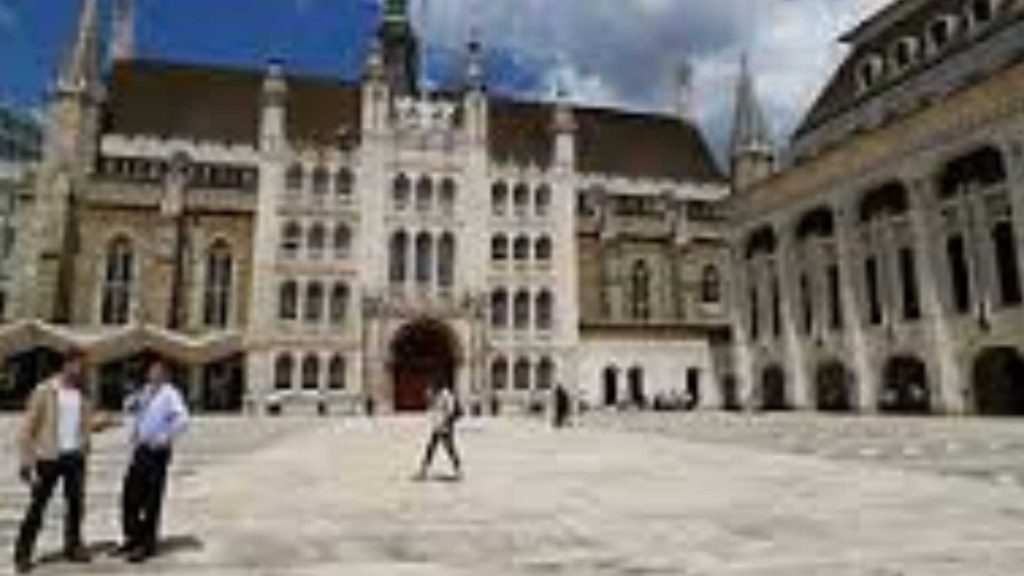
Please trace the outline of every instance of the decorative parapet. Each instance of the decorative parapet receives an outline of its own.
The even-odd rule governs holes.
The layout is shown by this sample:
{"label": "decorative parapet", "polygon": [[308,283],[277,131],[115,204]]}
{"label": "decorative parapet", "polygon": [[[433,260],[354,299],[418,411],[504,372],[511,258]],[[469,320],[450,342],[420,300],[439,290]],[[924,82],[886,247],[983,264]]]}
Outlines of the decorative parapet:
{"label": "decorative parapet", "polygon": [[101,155],[120,157],[170,158],[175,154],[184,152],[194,162],[239,165],[258,163],[260,157],[258,151],[253,146],[242,144],[224,144],[213,142],[206,142],[175,138],[163,138],[148,136],[128,136],[116,134],[106,134],[101,140]]}

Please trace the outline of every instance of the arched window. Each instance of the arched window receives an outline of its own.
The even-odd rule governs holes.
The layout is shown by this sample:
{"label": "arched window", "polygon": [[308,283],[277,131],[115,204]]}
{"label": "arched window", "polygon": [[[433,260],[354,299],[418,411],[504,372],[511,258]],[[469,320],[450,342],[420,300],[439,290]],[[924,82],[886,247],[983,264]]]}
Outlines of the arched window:
{"label": "arched window", "polygon": [[350,291],[348,285],[344,283],[335,283],[332,289],[329,309],[330,321],[334,324],[341,324],[345,322],[348,310],[350,297]]}
{"label": "arched window", "polygon": [[496,329],[503,329],[508,327],[508,311],[509,299],[508,292],[504,289],[496,289],[491,296],[491,316],[492,326]]}
{"label": "arched window", "polygon": [[307,239],[309,254],[311,258],[318,259],[322,259],[326,243],[326,233],[324,225],[319,222],[312,224],[309,230]]}
{"label": "arched window", "polygon": [[721,278],[717,267],[713,265],[706,265],[702,273],[701,290],[701,298],[703,303],[719,303],[721,300]]}
{"label": "arched window", "polygon": [[503,234],[498,234],[492,238],[492,246],[491,250],[492,260],[496,262],[504,262],[508,260],[509,254],[509,244],[508,237]]}
{"label": "arched window", "polygon": [[491,385],[493,390],[504,390],[508,388],[509,369],[508,362],[503,356],[500,356],[491,363]]}
{"label": "arched window", "polygon": [[289,221],[283,225],[282,232],[281,247],[283,254],[286,258],[295,258],[300,250],[302,241],[302,229],[299,223],[293,221]]}
{"label": "arched window", "polygon": [[525,330],[529,328],[530,318],[530,294],[525,290],[521,290],[516,293],[514,300],[513,307],[514,326],[516,330]]}
{"label": "arched window", "polygon": [[316,197],[321,198],[327,195],[329,187],[329,183],[330,179],[328,170],[323,165],[315,167],[313,174],[313,193]]}
{"label": "arched window", "polygon": [[353,173],[348,168],[342,168],[335,174],[335,192],[338,197],[344,199],[351,197],[353,191],[354,181]]}
{"label": "arched window", "polygon": [[290,354],[284,353],[277,356],[275,363],[274,376],[275,389],[280,390],[290,390],[293,386],[294,360]]}
{"label": "arched window", "polygon": [[281,284],[279,291],[279,318],[282,320],[297,320],[298,306],[298,286],[295,281],[289,280]]}
{"label": "arched window", "polygon": [[529,359],[522,357],[515,362],[513,378],[515,390],[528,390],[530,386],[531,367]]}
{"label": "arched window", "polygon": [[502,181],[499,181],[492,186],[491,200],[492,208],[492,214],[496,216],[502,216],[506,214],[508,209],[509,193],[508,187],[506,183]]}
{"label": "arched window", "polygon": [[916,320],[921,318],[921,312],[919,286],[917,281],[916,254],[912,247],[904,247],[899,250],[899,264],[902,290],[903,316],[905,320]]}
{"label": "arched window", "polygon": [[538,187],[535,193],[535,212],[538,217],[545,217],[550,213],[551,199],[551,189],[547,184],[543,184]]}
{"label": "arched window", "polygon": [[415,245],[416,257],[416,279],[419,284],[429,284],[431,280],[432,266],[433,257],[432,252],[432,240],[430,234],[423,232],[417,236]]}
{"label": "arched window", "polygon": [[536,324],[538,329],[542,331],[550,330],[553,326],[553,314],[554,300],[552,295],[548,290],[543,290],[536,296]]}
{"label": "arched window", "polygon": [[288,169],[286,173],[286,189],[290,192],[296,193],[301,191],[304,185],[304,171],[302,165],[298,163],[293,163]]}
{"label": "arched window", "polygon": [[804,273],[800,274],[798,283],[804,334],[809,335],[813,333],[815,320],[814,315],[814,301],[809,276]]}
{"label": "arched window", "polygon": [[455,181],[450,178],[446,178],[442,181],[440,195],[440,202],[441,210],[446,214],[453,214],[456,202],[457,188]]}
{"label": "arched window", "polygon": [[438,247],[438,283],[441,288],[451,288],[454,283],[454,278],[456,251],[455,238],[451,233],[444,233],[441,237]]}
{"label": "arched window", "polygon": [[548,390],[553,387],[555,378],[555,369],[554,362],[548,357],[543,357],[537,365],[536,370],[536,387],[540,390]]}
{"label": "arched window", "polygon": [[404,284],[408,278],[408,263],[409,239],[408,234],[403,231],[397,231],[392,235],[389,250],[389,275],[391,284],[396,285]]}
{"label": "arched window", "polygon": [[956,312],[963,314],[968,312],[972,305],[972,297],[970,279],[970,274],[964,240],[961,235],[951,235],[947,241],[947,254],[953,299],[953,305]]}
{"label": "arched window", "polygon": [[101,314],[102,323],[108,325],[123,325],[129,323],[134,277],[134,254],[131,242],[126,237],[118,237],[109,244],[107,250]]}
{"label": "arched window", "polygon": [[338,259],[347,259],[351,254],[351,250],[352,236],[351,229],[346,223],[340,223],[335,226],[333,242],[335,257]]}
{"label": "arched window", "polygon": [[395,179],[393,185],[392,198],[395,210],[403,210],[408,206],[411,187],[411,182],[405,174],[399,174]]}
{"label": "arched window", "polygon": [[315,390],[319,389],[320,371],[320,361],[317,355],[313,354],[308,354],[304,359],[302,365],[302,388],[305,390]]}
{"label": "arched window", "polygon": [[320,322],[323,316],[324,302],[324,290],[323,285],[319,282],[314,281],[309,283],[306,287],[304,310],[304,321],[311,323]]}
{"label": "arched window", "polygon": [[545,235],[537,239],[534,251],[537,262],[543,264],[548,264],[551,262],[553,251],[553,246],[550,237]]}
{"label": "arched window", "polygon": [[632,292],[630,301],[632,318],[639,320],[647,320],[650,316],[650,269],[645,260],[638,260],[634,263],[631,275],[631,284]]}
{"label": "arched window", "polygon": [[529,260],[531,245],[530,240],[526,235],[516,237],[514,243],[513,252],[515,261],[518,263],[524,263]]}
{"label": "arched window", "polygon": [[433,182],[428,176],[422,176],[417,183],[416,192],[416,209],[421,212],[426,212],[430,210],[433,202]]}
{"label": "arched window", "polygon": [[233,280],[233,260],[230,248],[225,241],[219,240],[212,245],[208,251],[206,259],[206,272],[204,294],[204,322],[206,326],[221,328],[227,327],[230,317]]}
{"label": "arched window", "polygon": [[521,183],[515,186],[513,194],[513,202],[516,215],[521,216],[525,216],[528,212],[530,200],[530,189],[525,183]]}
{"label": "arched window", "polygon": [[993,228],[992,234],[1001,300],[1003,306],[1014,306],[1022,304],[1022,289],[1016,236],[1011,221],[998,222]]}
{"label": "arched window", "polygon": [[346,363],[344,357],[340,355],[334,355],[329,362],[328,375],[328,387],[332,390],[344,390],[346,387]]}
{"label": "arched window", "polygon": [[969,14],[972,25],[977,26],[983,25],[989,23],[993,19],[995,11],[994,0],[972,0],[969,6]]}

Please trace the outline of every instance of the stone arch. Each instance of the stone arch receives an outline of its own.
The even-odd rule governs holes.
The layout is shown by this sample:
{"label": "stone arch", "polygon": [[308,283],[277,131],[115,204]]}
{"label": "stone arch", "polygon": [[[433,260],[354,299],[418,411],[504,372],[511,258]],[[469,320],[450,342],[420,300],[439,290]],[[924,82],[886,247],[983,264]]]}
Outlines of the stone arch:
{"label": "stone arch", "polygon": [[443,387],[454,387],[457,368],[462,356],[458,337],[448,325],[435,319],[425,318],[407,323],[392,337],[389,363],[393,378],[393,390],[394,408],[398,411],[420,411],[427,408],[430,391]]}
{"label": "stone arch", "polygon": [[766,411],[784,411],[790,409],[786,376],[784,369],[779,364],[774,364],[767,367],[762,371],[760,391],[761,391],[761,408]]}
{"label": "stone arch", "polygon": [[1024,356],[1018,349],[1011,347],[995,347],[982,350],[975,359],[972,377],[972,391],[976,413],[984,415],[1024,415]]}
{"label": "stone arch", "polygon": [[932,401],[925,362],[912,355],[892,356],[885,364],[882,375],[882,382],[879,398],[879,408],[881,412],[912,414],[926,414],[932,411]]}
{"label": "stone arch", "polygon": [[828,412],[848,412],[853,410],[855,405],[855,384],[853,374],[841,360],[833,359],[821,363],[818,367],[815,380],[816,404],[818,410]]}

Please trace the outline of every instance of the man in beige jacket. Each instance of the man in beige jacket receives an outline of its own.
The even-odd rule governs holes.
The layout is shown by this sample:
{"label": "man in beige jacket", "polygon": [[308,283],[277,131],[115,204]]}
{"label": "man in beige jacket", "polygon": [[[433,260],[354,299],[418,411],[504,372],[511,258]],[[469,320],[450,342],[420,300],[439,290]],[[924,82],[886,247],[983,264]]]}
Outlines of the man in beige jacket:
{"label": "man in beige jacket", "polygon": [[66,502],[64,528],[64,553],[67,560],[73,562],[88,562],[89,558],[82,543],[81,530],[84,502],[85,461],[89,451],[91,433],[106,426],[107,422],[94,416],[91,404],[82,389],[85,367],[85,356],[81,351],[73,350],[65,356],[61,371],[51,378],[38,384],[29,397],[18,442],[20,461],[19,475],[31,488],[31,502],[22,522],[16,543],[14,562],[17,573],[26,573],[31,570],[33,552],[47,505],[58,481],[62,483]]}

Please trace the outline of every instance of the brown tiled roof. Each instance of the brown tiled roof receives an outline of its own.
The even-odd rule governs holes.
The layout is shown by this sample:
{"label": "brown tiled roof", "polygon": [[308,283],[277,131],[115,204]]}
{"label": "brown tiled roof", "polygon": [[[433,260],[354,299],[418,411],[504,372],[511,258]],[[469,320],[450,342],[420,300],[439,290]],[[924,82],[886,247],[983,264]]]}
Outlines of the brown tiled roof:
{"label": "brown tiled roof", "polygon": [[[112,70],[105,113],[105,130],[117,134],[173,137],[227,143],[257,144],[263,71],[137,60],[119,64]],[[358,88],[333,79],[294,76],[289,78],[288,134],[291,139],[298,141],[327,142],[331,140],[343,126],[358,131],[361,99]]]}
{"label": "brown tiled roof", "polygon": [[[257,144],[263,71],[143,60],[120,63],[111,72],[104,120],[106,132],[128,135],[171,137],[226,143]],[[631,177],[670,178],[680,180],[716,181],[723,179],[698,128],[675,117],[579,107],[574,110],[578,127],[577,162],[579,171]],[[353,136],[358,134],[361,102],[360,87],[334,79],[288,76],[288,136],[295,141],[324,143],[333,141],[340,129],[347,128]],[[490,103],[490,154],[495,160],[521,164],[550,165],[553,153],[553,104],[517,101],[506,98],[493,98]]]}
{"label": "brown tiled roof", "polygon": [[578,128],[577,155],[577,166],[580,171],[588,173],[601,173],[633,177],[639,176],[680,180],[717,181],[722,179],[702,134],[694,125],[673,117],[623,112],[610,110],[581,108],[576,110],[575,116]]}
{"label": "brown tiled roof", "polygon": [[[573,110],[577,127],[577,167],[581,172],[633,177],[643,177],[706,181],[717,181],[723,179],[698,128],[673,117],[580,107]],[[553,152],[552,124],[554,113],[551,103],[519,102],[508,100],[493,100],[491,104],[490,125],[490,153],[495,160],[543,166],[550,164]]]}

